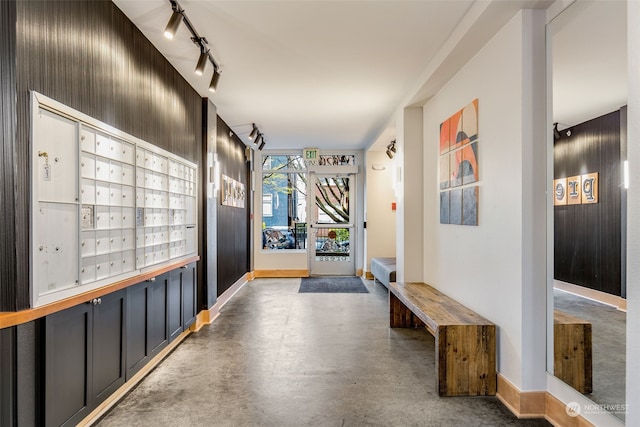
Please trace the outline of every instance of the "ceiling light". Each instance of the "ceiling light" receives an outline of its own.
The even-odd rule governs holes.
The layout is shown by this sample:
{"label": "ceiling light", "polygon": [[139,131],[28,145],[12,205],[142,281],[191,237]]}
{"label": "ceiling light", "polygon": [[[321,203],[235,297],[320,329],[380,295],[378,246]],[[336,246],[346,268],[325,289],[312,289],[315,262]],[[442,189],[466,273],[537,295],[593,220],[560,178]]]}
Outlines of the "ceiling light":
{"label": "ceiling light", "polygon": [[553,125],[553,129],[554,139],[559,139],[561,136],[558,130],[558,123],[554,123]]}
{"label": "ceiling light", "polygon": [[[254,122],[252,125],[253,126],[251,131],[248,137],[250,140],[254,140],[258,134],[258,129],[255,124]],[[257,141],[256,142],[257,144]]]}
{"label": "ceiling light", "polygon": [[256,137],[254,142],[256,145],[260,143],[260,141],[264,141],[264,138],[262,133],[258,133],[257,137]]}
{"label": "ceiling light", "polygon": [[166,27],[165,28],[164,33],[165,37],[169,39],[173,39],[178,29],[183,17],[182,15],[182,11],[178,9],[174,9],[174,10],[170,18]]}
{"label": "ceiling light", "polygon": [[214,72],[211,81],[209,85],[209,91],[214,92],[216,91],[218,82],[219,81],[220,73],[216,67],[214,70]]}
{"label": "ceiling light", "polygon": [[200,57],[199,58],[195,69],[195,73],[198,75],[202,75],[204,72],[206,65],[206,64],[208,57],[208,52],[203,49],[201,49]]}
{"label": "ceiling light", "polygon": [[258,149],[261,150],[263,149],[266,143],[266,141],[262,135],[260,135],[262,140],[261,144],[259,145]]}
{"label": "ceiling light", "polygon": [[387,156],[391,159],[393,159],[394,155],[393,151],[392,151],[388,148],[386,151]]}

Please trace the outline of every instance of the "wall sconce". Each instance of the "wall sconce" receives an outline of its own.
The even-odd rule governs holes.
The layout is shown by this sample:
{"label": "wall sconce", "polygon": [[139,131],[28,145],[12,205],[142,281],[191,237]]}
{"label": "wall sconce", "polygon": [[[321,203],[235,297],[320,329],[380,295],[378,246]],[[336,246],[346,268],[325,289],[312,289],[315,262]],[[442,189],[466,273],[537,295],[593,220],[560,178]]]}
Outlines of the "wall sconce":
{"label": "wall sconce", "polygon": [[209,180],[208,198],[217,197],[220,186],[220,165],[218,159],[217,153],[208,153]]}

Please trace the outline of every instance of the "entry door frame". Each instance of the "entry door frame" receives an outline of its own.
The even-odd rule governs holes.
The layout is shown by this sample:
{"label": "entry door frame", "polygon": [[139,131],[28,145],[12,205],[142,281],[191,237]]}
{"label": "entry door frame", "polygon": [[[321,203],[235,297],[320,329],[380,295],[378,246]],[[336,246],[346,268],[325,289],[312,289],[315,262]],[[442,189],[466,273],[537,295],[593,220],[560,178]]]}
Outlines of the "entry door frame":
{"label": "entry door frame", "polygon": [[[308,217],[308,244],[307,251],[309,276],[324,275],[358,275],[359,260],[362,255],[362,214],[361,197],[363,193],[362,179],[359,175],[360,169],[358,165],[360,153],[355,153],[356,165],[326,166],[308,165],[308,173],[309,193],[312,185],[315,192],[315,181],[318,176],[349,176],[349,211],[350,215],[349,224],[317,224],[317,218]],[[337,268],[330,270],[315,260],[316,253],[315,246],[317,230],[323,228],[348,228],[350,232],[350,259],[348,263],[348,268]],[[307,211],[310,216],[316,210],[315,197],[307,197]]]}

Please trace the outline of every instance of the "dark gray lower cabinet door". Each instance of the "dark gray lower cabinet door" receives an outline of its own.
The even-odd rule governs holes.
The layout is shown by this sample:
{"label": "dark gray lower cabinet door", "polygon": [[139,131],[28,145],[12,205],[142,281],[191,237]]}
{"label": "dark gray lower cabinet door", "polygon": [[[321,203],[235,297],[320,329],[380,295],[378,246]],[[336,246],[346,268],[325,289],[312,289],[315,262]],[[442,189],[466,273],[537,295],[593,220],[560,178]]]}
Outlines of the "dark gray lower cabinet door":
{"label": "dark gray lower cabinet door", "polygon": [[93,373],[92,352],[93,345],[92,334],[93,321],[92,316],[93,305],[87,304],[83,304],[48,316],[44,320],[44,330],[45,350],[44,354],[45,376],[44,390],[45,394],[45,426],[52,426],[75,425],[91,411],[89,383]]}
{"label": "dark gray lower cabinet door", "polygon": [[93,391],[94,405],[98,405],[122,385],[125,380],[124,357],[125,335],[124,335],[126,307],[126,291],[122,290],[100,298],[100,303],[94,306],[93,323],[93,358],[94,362],[93,373]]}
{"label": "dark gray lower cabinet door", "polygon": [[139,283],[128,288],[127,314],[126,361],[126,375],[127,381],[157,354],[168,345],[169,331],[167,317],[167,297],[169,277],[169,273],[164,273],[151,280]]}
{"label": "dark gray lower cabinet door", "polygon": [[148,306],[148,295],[149,289],[148,282],[143,282],[132,286],[127,289],[127,335],[126,356],[126,376],[127,380],[132,376],[143,366],[147,363],[149,355],[147,340]]}
{"label": "dark gray lower cabinet door", "polygon": [[183,304],[183,319],[184,329],[186,329],[196,321],[197,311],[197,305],[196,300],[197,296],[196,285],[196,263],[194,262],[185,266],[186,268],[179,269],[182,273]]}
{"label": "dark gray lower cabinet door", "polygon": [[169,329],[167,319],[167,305],[168,299],[167,297],[170,271],[156,277],[154,282],[150,283],[150,290],[149,294],[150,298],[149,304],[150,318],[148,337],[149,339],[149,347],[151,351],[151,357],[153,357],[168,345]]}
{"label": "dark gray lower cabinet door", "polygon": [[170,277],[168,285],[168,313],[169,335],[169,342],[171,342],[183,332],[183,321],[182,286],[182,276],[181,269],[175,269],[170,272]]}

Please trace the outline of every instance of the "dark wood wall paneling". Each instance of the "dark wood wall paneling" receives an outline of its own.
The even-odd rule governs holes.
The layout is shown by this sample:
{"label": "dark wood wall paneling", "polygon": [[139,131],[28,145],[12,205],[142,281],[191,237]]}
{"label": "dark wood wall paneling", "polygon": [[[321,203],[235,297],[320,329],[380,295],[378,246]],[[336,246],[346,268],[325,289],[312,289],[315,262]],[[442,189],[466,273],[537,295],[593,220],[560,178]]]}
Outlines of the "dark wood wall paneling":
{"label": "dark wood wall paneling", "polygon": [[248,177],[250,164],[246,161],[245,152],[245,146],[235,134],[230,136],[231,128],[218,116],[216,150],[220,164],[220,173],[245,184],[247,195],[244,208],[239,208],[220,205],[220,194],[218,194],[217,223],[217,243],[218,255],[217,259],[218,273],[218,281],[217,292],[219,296],[245,274],[249,271],[248,231],[250,194],[249,181]]}
{"label": "dark wood wall paneling", "polygon": [[2,139],[0,149],[0,293],[0,311],[13,311],[17,310],[16,301],[16,255],[15,250],[16,238],[14,192],[14,158],[16,127],[17,121],[15,107],[16,85],[16,5],[14,1],[1,1],[0,6],[0,137]]}
{"label": "dark wood wall paneling", "polygon": [[[17,309],[27,308],[29,304],[29,197],[30,191],[29,90],[34,90],[128,133],[201,165],[202,127],[202,99],[142,34],[110,0],[75,1],[26,1],[17,3],[17,149],[16,264]],[[197,279],[202,283],[202,266]],[[202,233],[198,245],[202,249]]]}
{"label": "dark wood wall paneling", "polygon": [[554,268],[556,279],[616,295],[621,295],[621,189],[620,132],[620,112],[617,111],[570,128],[571,136],[561,131],[561,138],[554,143],[554,178],[561,178],[595,172],[599,172],[599,204],[554,206],[555,252]]}

